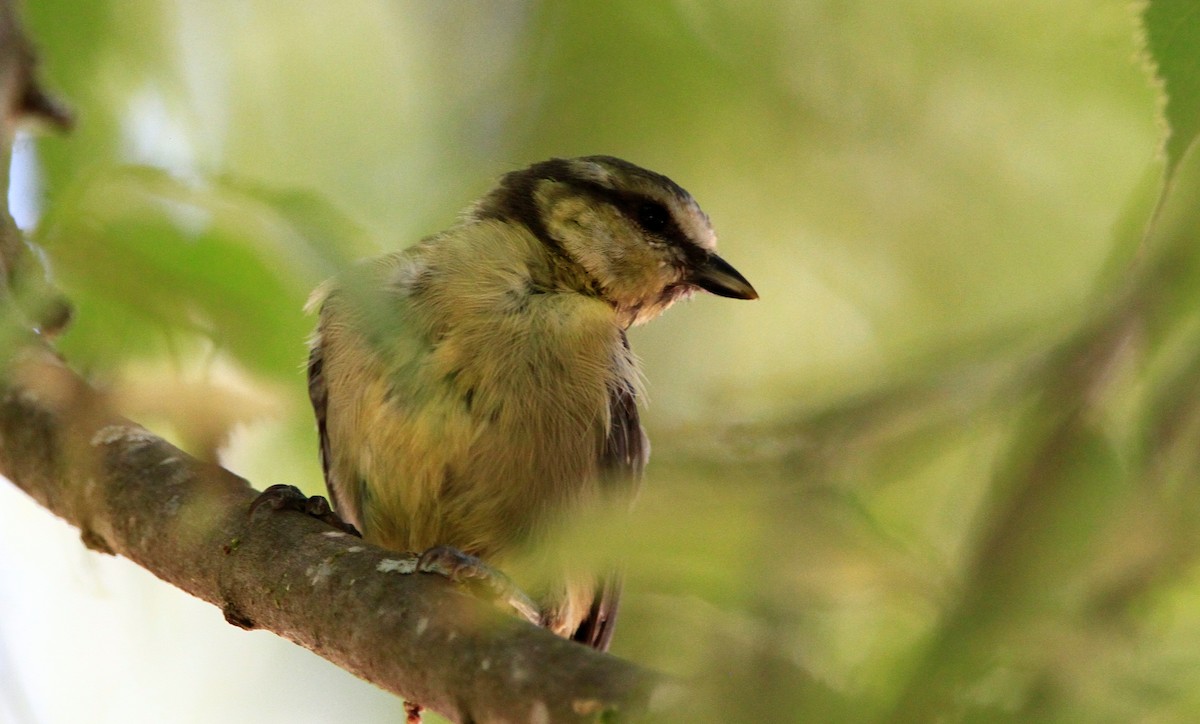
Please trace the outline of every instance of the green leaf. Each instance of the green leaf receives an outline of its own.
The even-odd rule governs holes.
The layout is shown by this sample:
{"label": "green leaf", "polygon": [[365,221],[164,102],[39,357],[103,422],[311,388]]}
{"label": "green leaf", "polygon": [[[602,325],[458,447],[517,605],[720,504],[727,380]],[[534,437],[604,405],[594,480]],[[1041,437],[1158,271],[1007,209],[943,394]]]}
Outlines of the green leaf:
{"label": "green leaf", "polygon": [[[294,196],[283,210],[230,186],[185,182],[159,170],[141,167],[121,167],[105,170],[80,183],[44,222],[39,234],[59,278],[78,308],[77,318],[64,342],[71,357],[106,367],[132,355],[161,351],[164,341],[175,347],[189,339],[207,338],[251,368],[271,376],[294,377],[304,355],[303,341],[313,325],[301,311],[309,291],[338,266],[331,253],[354,229],[332,221],[332,212],[311,208],[315,201]],[[344,228],[342,238],[329,237]]]}
{"label": "green leaf", "polygon": [[1200,5],[1192,0],[1151,0],[1146,3],[1143,18],[1145,37],[1145,49],[1165,96],[1164,113],[1167,129],[1166,150],[1168,165],[1167,172],[1168,178],[1172,175],[1179,161],[1200,131]]}

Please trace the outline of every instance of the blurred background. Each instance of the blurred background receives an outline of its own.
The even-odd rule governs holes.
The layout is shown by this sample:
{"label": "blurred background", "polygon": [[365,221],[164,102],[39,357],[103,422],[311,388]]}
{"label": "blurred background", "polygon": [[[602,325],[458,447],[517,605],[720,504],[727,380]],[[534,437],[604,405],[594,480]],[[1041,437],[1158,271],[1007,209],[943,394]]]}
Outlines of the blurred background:
{"label": "blurred background", "polygon": [[[698,681],[688,718],[699,721],[1190,721],[1200,715],[1200,500],[1194,474],[1200,428],[1196,257],[1198,174],[1177,146],[1162,154],[1161,104],[1139,46],[1139,19],[1124,0],[912,0],[509,2],[197,3],[180,0],[39,0],[24,9],[48,82],[79,115],[74,133],[18,140],[11,204],[77,311],[60,349],[129,415],[198,456],[217,459],[261,488],[280,482],[323,491],[302,367],[311,320],[301,310],[310,289],[350,262],[443,229],[502,173],[554,155],[613,154],[668,175],[692,192],[712,218],[723,253],[761,292],[753,304],[701,297],[630,335],[650,384],[645,418],[655,450],[633,521],[582,526],[575,544],[623,555],[630,569],[614,653]],[[123,561],[85,551],[74,531],[8,485],[0,485],[0,720],[18,722],[397,721],[401,702],[272,634],[232,629],[219,613]]]}

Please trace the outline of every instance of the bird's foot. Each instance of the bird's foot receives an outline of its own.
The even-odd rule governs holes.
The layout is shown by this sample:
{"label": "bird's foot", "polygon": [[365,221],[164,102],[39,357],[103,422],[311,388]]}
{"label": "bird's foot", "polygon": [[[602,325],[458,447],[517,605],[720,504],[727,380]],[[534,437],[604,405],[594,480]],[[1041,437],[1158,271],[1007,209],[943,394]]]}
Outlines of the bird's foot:
{"label": "bird's foot", "polygon": [[477,558],[450,546],[437,546],[427,550],[418,557],[417,570],[424,573],[437,573],[456,583],[480,582],[492,597],[504,601],[521,616],[535,625],[542,625],[542,617],[539,609],[526,594],[522,592],[508,576]]}
{"label": "bird's foot", "polygon": [[406,700],[403,705],[406,716],[406,724],[421,724],[422,718],[422,713],[423,709],[422,705],[413,703]]}
{"label": "bird's foot", "polygon": [[252,519],[258,510],[263,508],[273,511],[288,510],[300,512],[315,518],[344,532],[361,538],[361,533],[351,524],[344,521],[331,507],[323,496],[306,496],[295,486],[283,484],[271,485],[250,504],[249,514]]}

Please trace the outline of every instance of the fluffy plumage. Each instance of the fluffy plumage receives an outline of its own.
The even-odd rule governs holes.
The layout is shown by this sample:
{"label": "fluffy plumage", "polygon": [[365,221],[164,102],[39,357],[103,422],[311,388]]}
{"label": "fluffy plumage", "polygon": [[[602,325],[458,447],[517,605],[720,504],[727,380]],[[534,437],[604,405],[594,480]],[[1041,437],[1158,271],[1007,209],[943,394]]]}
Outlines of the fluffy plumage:
{"label": "fluffy plumage", "polygon": [[[647,321],[699,287],[732,298],[755,298],[753,287],[714,253],[715,237],[706,217],[688,193],[665,177],[609,156],[550,160],[507,175],[452,228],[405,250],[366,261],[318,289],[309,304],[321,312],[309,362],[310,394],[317,417],[326,481],[337,510],[370,540],[398,550],[419,551],[448,544],[498,567],[533,550],[547,531],[605,498],[631,499],[650,450],[637,416],[640,374],[624,333],[629,326]],[[561,574],[555,586],[534,593],[548,628],[600,648],[607,648],[619,597],[619,578],[580,570],[560,560]]]}

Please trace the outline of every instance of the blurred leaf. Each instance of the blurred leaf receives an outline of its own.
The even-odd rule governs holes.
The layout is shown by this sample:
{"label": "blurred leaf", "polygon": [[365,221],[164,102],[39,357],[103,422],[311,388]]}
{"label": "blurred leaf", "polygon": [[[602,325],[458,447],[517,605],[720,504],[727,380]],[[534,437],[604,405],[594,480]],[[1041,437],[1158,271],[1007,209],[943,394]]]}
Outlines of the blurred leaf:
{"label": "blurred leaf", "polygon": [[1167,132],[1165,146],[1168,159],[1168,179],[1200,131],[1200,64],[1200,7],[1191,0],[1149,0],[1145,4],[1143,15],[1146,48],[1165,96],[1164,109]]}
{"label": "blurred leaf", "polygon": [[163,171],[142,167],[126,167],[95,174],[74,188],[72,197],[55,207],[40,229],[40,238],[54,261],[55,270],[78,307],[77,319],[63,344],[73,359],[111,366],[124,357],[161,349],[165,339],[182,346],[196,334],[209,339],[258,372],[294,380],[304,356],[303,343],[313,324],[301,314],[308,292],[338,265],[333,249],[345,248],[355,229],[301,196],[275,195],[292,200],[284,217],[272,207],[230,187],[200,182],[185,183]]}

